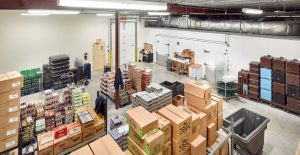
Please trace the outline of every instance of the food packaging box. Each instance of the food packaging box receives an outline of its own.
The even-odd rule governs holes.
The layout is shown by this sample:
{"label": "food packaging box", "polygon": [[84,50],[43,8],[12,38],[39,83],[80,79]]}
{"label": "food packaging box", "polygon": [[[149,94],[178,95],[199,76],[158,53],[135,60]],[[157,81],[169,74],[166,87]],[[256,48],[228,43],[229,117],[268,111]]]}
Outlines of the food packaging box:
{"label": "food packaging box", "polygon": [[142,150],[129,136],[128,139],[128,149],[135,155],[147,155],[147,153]]}
{"label": "food packaging box", "polygon": [[69,154],[72,155],[94,155],[92,151],[89,146],[90,145],[87,145]]}
{"label": "food packaging box", "polygon": [[200,135],[197,138],[191,142],[191,155],[206,155],[206,138]]}
{"label": "food packaging box", "polygon": [[68,130],[67,125],[64,124],[64,125],[59,126],[55,128],[54,128],[53,132],[54,130],[54,135],[55,139],[58,139],[62,137],[67,135],[68,134]]}
{"label": "food packaging box", "polygon": [[38,141],[38,154],[41,155],[53,155],[54,153],[54,133],[52,132],[47,132],[43,134],[42,134],[37,137]]}
{"label": "food packaging box", "polygon": [[153,155],[161,151],[164,146],[164,134],[163,132],[159,130],[154,133],[153,133],[145,138],[144,140],[140,138],[138,134],[130,127],[129,130],[129,137],[140,147],[149,155]]}
{"label": "food packaging box", "polygon": [[204,113],[194,108],[190,107],[189,108],[190,110],[198,114],[200,118],[200,121],[199,134],[203,136],[204,137],[208,136],[207,135],[207,115]]}
{"label": "food packaging box", "polygon": [[83,136],[83,141],[87,140],[94,137],[96,133],[96,131],[93,125],[92,127],[82,130]]}
{"label": "food packaging box", "polygon": [[82,129],[83,130],[87,129],[88,128],[94,127],[94,120],[88,111],[80,111],[82,112],[78,112],[78,114],[80,122]]}
{"label": "food packaging box", "polygon": [[145,109],[142,107],[140,106],[135,108],[127,110],[127,120],[130,127],[141,137],[142,137],[149,132],[154,129],[158,128],[158,120],[155,116],[154,118],[153,115]]}
{"label": "food packaging box", "polygon": [[289,85],[299,86],[298,87],[300,86],[300,75],[290,74],[292,73],[287,73],[286,76],[286,83]]}
{"label": "food packaging box", "polygon": [[178,95],[174,97],[172,103],[175,107],[176,106],[184,105],[184,96],[180,95]]}
{"label": "food packaging box", "polygon": [[261,68],[260,67],[260,62],[253,61],[249,63],[250,68],[257,69]]}
{"label": "food packaging box", "polygon": [[288,60],[286,64],[286,69],[287,73],[290,73],[300,75],[300,61],[296,60],[298,59],[294,59],[292,60]]}
{"label": "food packaging box", "polygon": [[2,116],[17,112],[20,112],[20,101],[16,100],[18,101],[7,102],[9,103],[0,104],[0,116]]}
{"label": "food packaging box", "polygon": [[99,134],[103,133],[105,129],[104,124],[104,118],[99,118],[95,120],[95,125],[94,123],[95,130],[96,134],[95,132],[96,135]]}
{"label": "food packaging box", "polygon": [[11,125],[18,124],[20,120],[20,113],[18,112],[14,113],[4,116],[1,116],[0,119],[1,124],[0,122],[0,128],[3,128]]}
{"label": "food packaging box", "polygon": [[208,125],[207,130],[207,147],[211,147],[216,141],[217,137],[217,125],[214,123],[212,123]]}
{"label": "food packaging box", "polygon": [[7,139],[0,141],[0,152],[2,152],[17,146],[18,144],[18,135],[11,137]]}
{"label": "food packaging box", "polygon": [[219,96],[213,94],[212,96],[212,100],[217,102],[217,115],[221,114],[222,112],[223,114],[223,98]]}
{"label": "food packaging box", "polygon": [[19,89],[21,89],[23,86],[24,77],[20,73],[16,71],[14,71],[6,73],[6,75],[10,80],[10,90]]}
{"label": "food packaging box", "polygon": [[207,116],[207,124],[209,124],[213,122],[213,121],[217,116],[217,103],[216,101],[212,101],[211,104],[210,104],[206,107],[204,109],[200,110],[194,107],[190,106],[189,105],[189,109],[190,109],[195,112],[197,112],[195,113],[204,112]]}
{"label": "food packaging box", "polygon": [[17,90],[13,90],[3,93],[0,94],[0,105],[3,104],[7,104],[9,102],[19,101],[20,103],[20,89],[15,89]]}
{"label": "food packaging box", "polygon": [[185,94],[188,106],[189,105],[191,105],[199,109],[203,109],[205,107],[209,104],[210,104],[211,100],[211,96],[212,90],[211,86],[207,84],[203,84],[199,82],[190,80],[192,81],[185,82]]}
{"label": "food packaging box", "polygon": [[218,131],[221,127],[222,129],[223,123],[223,113],[222,113],[218,115],[217,122],[217,129]]}
{"label": "food packaging box", "polygon": [[81,126],[79,122],[75,122],[73,123],[68,125],[68,133],[69,135],[78,134],[76,133],[81,132]]}
{"label": "food packaging box", "polygon": [[263,67],[268,68],[272,68],[272,64],[274,57],[273,57],[270,55],[265,55],[267,56],[262,56],[260,59],[260,66]]}
{"label": "food packaging box", "polygon": [[187,109],[182,106],[178,106],[178,108],[182,109],[185,112],[191,115],[192,115],[192,129],[191,138],[192,142],[199,134],[200,122],[200,116],[194,112],[190,111],[192,110]]}
{"label": "food packaging box", "polygon": [[69,138],[68,136],[64,136],[58,139],[55,139],[54,142],[54,153],[55,155],[60,153],[62,152],[69,147]]}
{"label": "food packaging box", "polygon": [[277,70],[284,71],[286,70],[286,62],[287,60],[282,57],[278,57],[280,58],[275,58],[273,59],[273,63],[272,68]]}
{"label": "food packaging box", "polygon": [[176,140],[180,141],[181,138],[185,137],[190,135],[192,130],[192,115],[185,112],[178,108],[173,105],[169,105],[159,110],[158,113],[162,116],[166,118],[171,121],[172,125],[172,138]]}
{"label": "food packaging box", "polygon": [[164,133],[164,142],[166,142],[171,141],[171,137],[172,133],[171,128],[172,130],[171,122],[165,118],[156,113],[153,113],[154,116],[158,118],[159,125],[159,129]]}
{"label": "food packaging box", "polygon": [[166,141],[163,149],[163,155],[172,155],[172,145],[171,141],[167,142],[166,144]]}
{"label": "food packaging box", "polygon": [[8,77],[4,74],[0,74],[0,93],[3,93],[9,91],[11,89],[11,85],[9,77]]}
{"label": "food packaging box", "polygon": [[124,151],[125,155],[134,155],[128,150],[126,150]]}
{"label": "food packaging box", "polygon": [[69,147],[72,147],[82,142],[83,140],[83,136],[82,131],[80,131],[74,134],[70,135],[69,136]]}
{"label": "food packaging box", "polygon": [[191,137],[192,136],[187,136],[185,137],[184,137],[180,140],[178,141],[174,139],[172,139],[172,154],[175,155],[181,155],[188,151],[190,149]]}
{"label": "food packaging box", "polygon": [[0,128],[0,141],[1,141],[8,138],[18,135],[19,124],[17,123],[7,126],[3,127],[5,128]]}
{"label": "food packaging box", "polygon": [[227,142],[220,148],[219,155],[228,155],[229,153],[229,143]]}
{"label": "food packaging box", "polygon": [[98,116],[94,109],[92,107],[88,107],[87,109],[90,114],[94,120],[95,119],[98,117]]}
{"label": "food packaging box", "polygon": [[107,135],[103,137],[89,144],[89,145],[91,149],[95,155],[101,154],[102,155],[125,155],[123,151],[122,151],[118,145],[112,138],[110,135]]}
{"label": "food packaging box", "polygon": [[272,84],[272,91],[280,94],[285,95],[286,93],[286,85],[282,83],[274,82]]}

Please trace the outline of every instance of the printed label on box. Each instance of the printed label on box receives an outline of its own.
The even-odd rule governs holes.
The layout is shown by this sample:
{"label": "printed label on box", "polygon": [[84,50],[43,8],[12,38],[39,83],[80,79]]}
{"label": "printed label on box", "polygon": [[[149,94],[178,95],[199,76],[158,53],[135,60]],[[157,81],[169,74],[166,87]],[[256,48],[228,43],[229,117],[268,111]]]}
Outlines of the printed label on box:
{"label": "printed label on box", "polygon": [[15,145],[15,144],[16,143],[14,139],[13,141],[6,143],[6,148],[9,148]]}
{"label": "printed label on box", "polygon": [[14,129],[7,131],[7,134],[6,135],[8,136],[16,134],[16,129]]}
{"label": "printed label on box", "polygon": [[15,99],[18,98],[18,93],[13,94],[9,95],[9,100]]}
{"label": "printed label on box", "polygon": [[12,106],[14,107],[10,107],[8,111],[10,112],[8,113],[14,112],[18,110],[18,106]]}
{"label": "printed label on box", "polygon": [[17,87],[21,85],[21,82],[19,81],[12,83],[12,88]]}
{"label": "printed label on box", "polygon": [[9,123],[13,123],[18,121],[18,117],[14,117],[9,119]]}

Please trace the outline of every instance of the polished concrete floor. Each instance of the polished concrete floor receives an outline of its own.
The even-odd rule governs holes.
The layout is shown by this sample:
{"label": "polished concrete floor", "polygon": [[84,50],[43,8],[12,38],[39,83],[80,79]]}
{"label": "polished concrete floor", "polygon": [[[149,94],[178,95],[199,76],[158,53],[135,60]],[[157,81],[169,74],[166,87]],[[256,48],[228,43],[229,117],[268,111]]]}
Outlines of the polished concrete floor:
{"label": "polished concrete floor", "polygon": [[[265,132],[265,139],[263,151],[263,155],[294,155],[298,144],[300,140],[300,117],[266,105],[241,98],[229,100],[224,104],[224,117],[225,117],[236,111],[241,108],[247,109],[271,119]],[[184,82],[188,80],[188,78],[178,75],[178,74],[166,71],[165,67],[154,64],[139,63],[138,65],[142,67],[147,67],[153,70],[153,76],[152,81],[159,83],[165,81],[177,81]],[[100,72],[94,72],[89,86],[86,87],[87,92],[91,93],[91,103],[93,107],[96,96],[96,92],[99,90],[100,84]],[[118,110],[115,110],[114,102],[108,101],[108,117],[115,115],[121,115],[125,116],[127,109],[131,108],[131,105],[126,106]],[[22,98],[22,101],[26,101],[39,99],[43,99],[44,96],[43,93],[38,93],[36,94],[30,95]]]}

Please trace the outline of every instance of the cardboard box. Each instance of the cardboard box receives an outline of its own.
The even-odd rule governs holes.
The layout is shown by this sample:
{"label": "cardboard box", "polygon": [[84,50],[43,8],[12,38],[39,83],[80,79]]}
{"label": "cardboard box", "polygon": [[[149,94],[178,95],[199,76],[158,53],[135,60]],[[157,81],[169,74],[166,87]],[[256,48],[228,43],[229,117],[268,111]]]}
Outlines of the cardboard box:
{"label": "cardboard box", "polygon": [[129,136],[128,139],[128,149],[135,155],[147,155],[147,153],[142,150]]}
{"label": "cardboard box", "polygon": [[126,150],[124,151],[125,155],[134,155],[128,150]]}
{"label": "cardboard box", "polygon": [[[227,142],[220,148],[219,155],[228,155],[229,153],[229,143]],[[300,152],[299,151],[299,153],[300,153]]]}
{"label": "cardboard box", "polygon": [[65,124],[60,126],[59,126],[53,129],[54,133],[55,140],[56,139],[58,139],[64,136],[67,136],[68,134],[67,124],[66,126]]}
{"label": "cardboard box", "polygon": [[180,155],[185,154],[189,149],[190,151],[191,136],[187,136],[185,137],[184,137],[180,140],[178,141],[174,139],[172,139],[172,154],[175,155]]}
{"label": "cardboard box", "polygon": [[184,96],[180,95],[178,95],[174,97],[172,101],[172,103],[174,106],[178,106],[182,105],[183,107],[184,103]]}
{"label": "cardboard box", "polygon": [[41,155],[53,155],[54,153],[54,133],[52,132],[48,132],[43,134],[37,137],[38,141],[38,154]]}
{"label": "cardboard box", "polygon": [[195,140],[191,142],[191,155],[206,155],[206,138],[200,135],[195,139]]}
{"label": "cardboard box", "polygon": [[18,155],[18,151],[20,150],[17,149],[15,149],[13,150],[9,152],[8,151],[8,155]]}
{"label": "cardboard box", "polygon": [[213,123],[212,123],[208,125],[207,130],[207,147],[211,147],[216,141],[217,137],[217,131],[216,133],[217,129],[217,125]]}
{"label": "cardboard box", "polygon": [[138,133],[140,137],[142,137],[150,131],[154,129],[158,128],[158,120],[155,116],[154,118],[153,115],[145,109],[142,107],[140,106],[135,108],[127,110],[127,120],[130,127],[137,133]]}
{"label": "cardboard box", "polygon": [[94,125],[95,129],[95,133],[96,135],[99,134],[103,133],[105,131],[104,120],[103,118],[97,118],[99,119],[95,119],[95,124]]}
{"label": "cardboard box", "polygon": [[18,135],[19,124],[17,123],[7,126],[3,127],[5,128],[0,128],[0,141],[14,136]]}
{"label": "cardboard box", "polygon": [[166,143],[165,141],[165,145],[163,149],[163,155],[172,155],[172,145],[171,141],[170,141]]}
{"label": "cardboard box", "polygon": [[96,131],[93,125],[92,127],[82,130],[83,136],[83,141],[87,140],[94,137],[96,133]]}
{"label": "cardboard box", "polygon": [[19,101],[20,103],[20,89],[15,89],[17,90],[13,90],[6,92],[0,94],[0,105],[3,104],[5,104],[9,102]]}
{"label": "cardboard box", "polygon": [[94,155],[92,151],[89,146],[90,145],[85,145],[85,146],[69,154],[72,155],[84,155],[82,154],[87,155]]}
{"label": "cardboard box", "polygon": [[200,118],[199,114],[196,113],[188,109],[184,108],[184,106],[179,106],[177,107],[181,109],[185,112],[191,115],[192,115],[192,127],[191,140],[193,141],[199,134],[200,122]]}
{"label": "cardboard box", "polygon": [[9,77],[8,77],[4,74],[0,74],[0,93],[3,93],[9,91],[11,87],[11,85]]}
{"label": "cardboard box", "polygon": [[192,130],[192,115],[189,114],[176,107],[173,105],[169,105],[159,110],[158,113],[164,117],[171,121],[172,125],[172,138],[178,141],[182,140],[180,139],[182,138],[190,135]]}
{"label": "cardboard box", "polygon": [[142,140],[136,132],[130,127],[129,132],[129,137],[136,142],[136,144],[144,150],[148,155],[152,155],[157,153],[162,150],[162,149],[164,146],[164,134],[163,132],[159,130],[155,133],[152,134],[148,136],[143,140]]}
{"label": "cardboard box", "polygon": [[2,152],[6,150],[10,149],[17,146],[18,144],[18,135],[11,137],[7,139],[0,141],[0,152]]}
{"label": "cardboard box", "polygon": [[213,122],[213,121],[217,116],[217,102],[213,101],[212,100],[211,104],[210,104],[204,108],[205,109],[200,110],[192,106],[189,106],[189,110],[190,109],[195,112],[197,113],[202,112],[204,112],[207,116],[207,124],[209,124]]}
{"label": "cardboard box", "polygon": [[20,101],[12,101],[14,102],[3,103],[5,104],[0,104],[0,116],[2,116],[17,112],[20,112]]}
{"label": "cardboard box", "polygon": [[55,155],[60,153],[62,152],[69,147],[69,138],[68,136],[64,136],[58,139],[55,139],[54,142],[54,153]]}
{"label": "cardboard box", "polygon": [[94,120],[98,118],[97,114],[93,108],[92,107],[88,107],[87,109],[90,114]]}
{"label": "cardboard box", "polygon": [[122,151],[118,145],[112,138],[110,135],[107,135],[103,137],[89,144],[89,145],[91,149],[95,155],[101,154],[102,155],[125,155],[123,151]]}
{"label": "cardboard box", "polygon": [[158,118],[159,125],[159,129],[164,133],[164,142],[172,141],[171,140],[171,133],[172,135],[171,128],[172,130],[171,122],[165,118],[156,113],[153,113],[154,116]]}
{"label": "cardboard box", "polygon": [[218,122],[217,125],[217,129],[218,131],[221,127],[222,129],[223,123],[223,113],[222,113],[218,115],[217,122]]}
{"label": "cardboard box", "polygon": [[23,86],[23,80],[24,82],[23,74],[22,76],[19,72],[15,71],[10,72],[6,73],[6,75],[10,80],[10,90],[17,89],[21,89]]}
{"label": "cardboard box", "polygon": [[81,131],[77,132],[77,133],[72,135],[68,135],[69,137],[69,147],[72,147],[82,142],[83,140],[83,135]]}
{"label": "cardboard box", "polygon": [[224,102],[222,97],[218,96],[213,94],[212,96],[212,100],[216,101],[217,103],[217,113],[218,115],[222,113],[223,113],[223,102]]}
{"label": "cardboard box", "polygon": [[94,120],[90,114],[87,110],[82,110],[84,111],[78,112],[79,119],[81,126],[82,130],[84,130],[90,128],[94,128]]}
{"label": "cardboard box", "polygon": [[81,130],[82,132],[81,127],[81,126],[79,122],[76,122],[69,124],[67,128],[68,128],[68,134],[71,135],[79,133],[79,132],[82,133]]}
{"label": "cardboard box", "polygon": [[199,82],[190,80],[192,81],[185,82],[185,94],[187,102],[187,104],[192,106],[198,109],[202,109],[206,107],[211,102],[211,98],[212,90],[211,86],[207,84],[203,84]]}
{"label": "cardboard box", "polygon": [[4,116],[1,116],[0,119],[1,124],[0,122],[0,128],[3,128],[11,125],[18,124],[20,120],[20,113],[18,112],[14,113]]}

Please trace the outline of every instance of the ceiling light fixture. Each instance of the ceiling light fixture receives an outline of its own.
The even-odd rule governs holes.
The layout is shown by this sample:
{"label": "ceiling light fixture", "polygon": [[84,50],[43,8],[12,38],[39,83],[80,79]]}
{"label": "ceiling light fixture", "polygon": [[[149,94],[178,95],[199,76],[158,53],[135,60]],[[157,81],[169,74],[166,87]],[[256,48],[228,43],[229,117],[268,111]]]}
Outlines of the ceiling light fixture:
{"label": "ceiling light fixture", "polygon": [[157,20],[146,20],[144,21],[151,22],[157,22]]}
{"label": "ceiling light fixture", "polygon": [[99,13],[95,15],[98,15],[96,16],[107,17],[114,16],[114,14],[110,13]]}
{"label": "ceiling light fixture", "polygon": [[80,14],[80,11],[68,10],[28,10],[28,13],[31,14],[55,14],[59,15],[57,14],[62,15],[71,15]]}
{"label": "ceiling light fixture", "polygon": [[26,16],[47,16],[50,14],[40,13],[33,14],[27,13],[22,13],[19,15]]}
{"label": "ceiling light fixture", "polygon": [[263,13],[263,11],[259,9],[243,8],[242,11],[243,12],[247,14],[254,14],[258,15]]}
{"label": "ceiling light fixture", "polygon": [[147,14],[150,16],[167,16],[171,14],[168,12],[148,12]]}
{"label": "ceiling light fixture", "polygon": [[138,1],[122,1],[116,2],[97,0],[99,1],[91,0],[59,0],[58,5],[61,6],[69,7],[86,8],[110,9],[129,10],[141,10],[152,11],[167,10],[167,3],[152,2]]}

